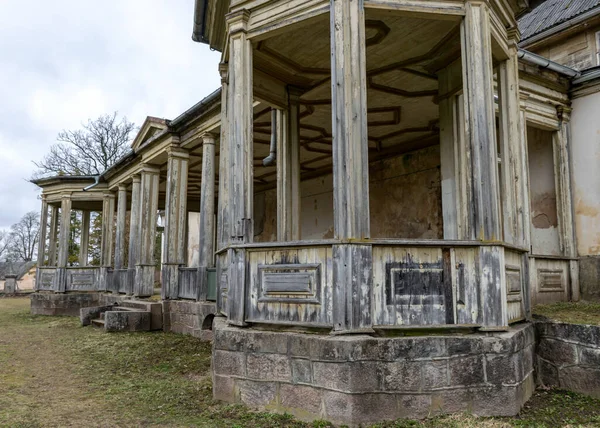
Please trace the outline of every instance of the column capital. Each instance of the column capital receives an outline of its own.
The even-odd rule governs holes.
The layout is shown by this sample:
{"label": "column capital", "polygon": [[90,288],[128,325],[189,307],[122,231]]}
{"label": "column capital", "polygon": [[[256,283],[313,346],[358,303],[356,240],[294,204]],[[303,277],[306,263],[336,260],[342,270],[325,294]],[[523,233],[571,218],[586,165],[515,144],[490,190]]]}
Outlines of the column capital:
{"label": "column capital", "polygon": [[557,109],[557,113],[558,117],[561,122],[570,122],[572,109],[571,107],[563,106],[558,106]]}
{"label": "column capital", "polygon": [[147,163],[143,163],[140,169],[140,173],[145,174],[159,174],[160,172],[160,168],[154,165],[152,165]]}
{"label": "column capital", "polygon": [[128,187],[129,186],[125,183],[119,183],[118,186],[118,191],[126,191]]}
{"label": "column capital", "polygon": [[243,9],[230,13],[225,16],[225,20],[228,27],[228,32],[230,36],[241,32],[245,33],[247,30],[247,24],[250,17],[250,11],[246,9]]}
{"label": "column capital", "polygon": [[288,86],[287,90],[288,92],[289,101],[291,104],[295,104],[299,103],[300,99],[300,98],[305,91],[302,89],[298,87],[294,86]]}
{"label": "column capital", "polygon": [[204,146],[205,145],[210,144],[214,145],[215,144],[215,140],[218,138],[218,134],[210,132],[204,132],[200,137],[202,138]]}
{"label": "column capital", "polygon": [[110,191],[106,191],[105,193],[104,191],[103,198],[106,199],[115,199],[115,193]]}
{"label": "column capital", "polygon": [[141,176],[138,174],[136,174],[132,176],[132,183],[140,183],[141,181]]}
{"label": "column capital", "polygon": [[176,146],[171,146],[167,148],[167,154],[169,158],[189,159],[189,152],[186,150]]}
{"label": "column capital", "polygon": [[228,63],[221,62],[219,65],[219,71],[221,79],[221,82],[222,84],[227,82],[228,72]]}

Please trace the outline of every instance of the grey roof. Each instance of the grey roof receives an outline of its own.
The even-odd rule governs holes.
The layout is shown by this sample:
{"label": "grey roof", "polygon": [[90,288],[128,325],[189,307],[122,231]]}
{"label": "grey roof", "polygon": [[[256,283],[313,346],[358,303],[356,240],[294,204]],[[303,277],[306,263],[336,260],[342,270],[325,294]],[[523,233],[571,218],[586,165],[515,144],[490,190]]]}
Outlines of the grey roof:
{"label": "grey roof", "polygon": [[36,266],[36,262],[34,261],[25,262],[21,261],[14,262],[10,262],[0,262],[0,280],[4,280],[7,274],[17,274],[17,279],[21,279],[32,267]]}
{"label": "grey roof", "polygon": [[526,39],[570,20],[594,8],[600,6],[600,0],[546,0],[539,2],[531,2],[531,11],[524,15],[519,20],[519,28],[521,32],[522,40]]}

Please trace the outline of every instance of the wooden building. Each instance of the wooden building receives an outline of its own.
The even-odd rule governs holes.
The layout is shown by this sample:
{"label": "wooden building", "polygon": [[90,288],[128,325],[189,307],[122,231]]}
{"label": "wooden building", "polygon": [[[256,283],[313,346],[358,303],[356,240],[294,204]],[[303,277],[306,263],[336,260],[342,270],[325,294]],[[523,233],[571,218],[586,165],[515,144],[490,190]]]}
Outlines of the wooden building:
{"label": "wooden building", "polygon": [[[356,370],[377,377],[380,369],[351,366],[357,357],[345,348],[350,339],[358,347],[396,346],[407,338],[368,339],[411,330],[474,332],[469,344],[531,335],[529,324],[512,325],[529,319],[531,303],[579,299],[579,268],[574,226],[570,88],[580,72],[520,48],[518,17],[527,11],[527,0],[196,0],[193,38],[221,52],[222,87],[172,121],[148,118],[134,141],[131,153],[99,177],[54,177],[36,181],[43,190],[42,227],[40,255],[49,241],[50,254],[40,257],[37,286],[41,292],[110,291],[143,298],[152,294],[157,210],[165,210],[161,298],[205,301],[215,295],[218,318],[215,322],[214,397],[289,411],[283,391],[290,385],[302,384],[318,405],[302,401],[300,414],[352,423],[382,419],[382,415],[364,410],[382,406],[394,395],[393,416],[402,415],[404,393],[385,389],[385,376],[374,390],[364,391]],[[102,263],[90,268],[83,250],[79,267],[66,266],[69,213],[71,209],[103,212]],[[511,404],[499,410],[482,404],[480,414],[514,414],[532,392],[532,370],[522,368],[533,348],[525,339],[508,357],[520,364],[520,375],[508,383],[490,378],[491,365],[475,384],[497,392]],[[343,387],[317,383],[339,372],[317,372],[321,359],[293,349],[304,340],[299,332],[321,333],[319,344],[338,356],[350,382]],[[409,393],[430,400],[411,408],[450,411],[449,404],[424,379],[426,368],[419,366],[422,382]],[[443,356],[422,349],[416,357],[429,367],[442,357],[448,373],[471,357],[445,343]],[[189,212],[199,213],[198,256],[190,258]],[[439,390],[472,391],[465,382],[448,380]],[[237,337],[255,342],[252,349],[232,346]],[[345,406],[337,413],[329,398],[335,391]],[[307,360],[310,380],[298,380],[297,372]],[[481,344],[478,362],[496,359]],[[371,359],[388,367],[385,353]],[[464,400],[477,408],[477,397]],[[251,365],[258,354],[266,360]]]}

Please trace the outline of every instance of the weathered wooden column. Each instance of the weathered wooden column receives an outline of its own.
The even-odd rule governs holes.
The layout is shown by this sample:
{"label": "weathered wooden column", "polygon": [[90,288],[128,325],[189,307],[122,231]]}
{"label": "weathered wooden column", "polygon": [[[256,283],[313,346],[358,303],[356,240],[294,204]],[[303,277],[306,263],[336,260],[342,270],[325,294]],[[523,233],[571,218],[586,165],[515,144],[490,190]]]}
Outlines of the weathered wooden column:
{"label": "weathered wooden column", "polygon": [[129,295],[133,294],[134,288],[136,267],[139,256],[139,224],[138,226],[140,207],[140,195],[141,179],[139,175],[134,175],[132,178],[132,186],[129,235],[128,264],[128,269],[126,293]]}
{"label": "weathered wooden column", "polygon": [[48,266],[56,266],[57,258],[56,260],[57,247],[58,225],[58,207],[54,205],[50,205],[50,226],[49,237],[48,260]]}
{"label": "weathered wooden column", "polygon": [[[228,64],[220,63],[219,68],[221,79],[221,116],[219,164],[219,182],[217,214],[217,250],[221,250],[227,247],[230,243],[231,237],[230,233],[229,212],[229,197],[227,196],[229,189],[229,158],[228,153],[229,149],[228,136]],[[217,281],[217,297],[216,301],[218,314],[227,315],[226,308],[229,284],[228,277],[228,261],[229,251],[222,251],[217,254],[216,259]]]}
{"label": "weathered wooden column", "polygon": [[[242,244],[252,242],[253,236],[253,90],[252,45],[246,34],[249,12],[244,10],[227,15],[229,39],[229,57],[227,115],[227,138],[228,150],[227,169],[229,189],[223,197],[227,198],[230,244]],[[242,249],[230,249],[228,251],[229,274],[228,305],[228,322],[234,325],[245,325],[246,269],[246,251]]]}
{"label": "weathered wooden column", "polygon": [[115,246],[114,265],[114,269],[118,270],[123,268],[125,257],[125,240],[126,228],[127,206],[127,186],[124,184],[119,184],[117,196],[117,219],[116,223]]}
{"label": "weathered wooden column", "polygon": [[46,195],[42,195],[41,198],[42,203],[40,216],[40,220],[39,237],[38,244],[37,259],[38,267],[44,266],[46,255],[45,247],[47,235],[48,217],[49,209],[48,204],[46,199]]}
{"label": "weathered wooden column", "polygon": [[188,152],[171,146],[168,150],[168,162],[165,209],[164,246],[165,251],[161,274],[162,280],[162,299],[177,299],[179,295],[179,267],[185,265],[187,206],[188,165],[189,157]]}
{"label": "weathered wooden column", "polygon": [[570,108],[561,107],[557,111],[560,123],[558,132],[554,133],[553,143],[553,147],[555,171],[555,184],[557,196],[557,208],[559,235],[560,243],[563,255],[573,258],[570,262],[570,270],[571,300],[577,301],[580,297],[579,280],[579,268],[578,261],[573,259],[577,257],[574,231],[571,180],[570,137]]}
{"label": "weathered wooden column", "polygon": [[331,0],[331,26],[332,74],[331,78],[332,90],[333,168],[334,234],[336,239],[357,241],[359,243],[344,243],[333,246],[333,318],[335,330],[345,332],[358,332],[371,328],[372,248],[368,241],[370,235],[368,148],[366,76],[366,59],[364,5],[362,1]]}
{"label": "weathered wooden column", "polygon": [[138,248],[134,292],[134,296],[139,297],[150,297],[153,293],[155,265],[155,245],[157,221],[159,182],[159,169],[153,165],[144,164],[141,170],[141,182],[139,211],[139,215],[137,220],[138,232]]}
{"label": "weathered wooden column", "polygon": [[[469,214],[471,226],[471,238],[489,242],[497,242],[502,240],[502,229],[499,202],[499,189],[497,155],[495,132],[495,116],[489,7],[482,1],[466,1],[466,14],[461,26],[464,94],[467,143],[470,150],[470,192]],[[503,246],[481,245],[479,252],[479,279],[481,295],[482,326],[488,329],[504,329],[508,326]]]}
{"label": "weathered wooden column", "polygon": [[55,277],[54,291],[62,293],[66,291],[67,281],[67,270],[69,251],[69,245],[71,214],[71,199],[70,195],[63,195],[61,200],[60,225],[57,267]]}
{"label": "weathered wooden column", "polygon": [[290,87],[288,91],[288,111],[277,110],[277,132],[277,232],[277,240],[281,242],[299,240],[300,236],[300,116],[300,91]]}
{"label": "weathered wooden column", "polygon": [[42,204],[41,208],[40,221],[39,235],[37,255],[37,264],[35,286],[35,291],[39,290],[39,287],[41,279],[40,269],[38,268],[45,266],[46,251],[45,247],[46,243],[48,220],[48,204],[46,199],[46,195],[42,194],[41,198]]}
{"label": "weathered wooden column", "polygon": [[90,211],[82,210],[81,231],[81,235],[79,257],[79,266],[84,267],[88,265],[89,238],[90,222]]}
{"label": "weathered wooden column", "polygon": [[105,192],[103,198],[101,240],[100,267],[100,278],[99,280],[100,290],[105,291],[112,288],[112,284],[108,283],[112,280],[109,276],[109,270],[112,266],[113,233],[114,227],[115,197],[111,192]]}
{"label": "weathered wooden column", "polygon": [[461,102],[455,92],[462,84],[462,74],[459,60],[438,72],[439,92],[440,140],[440,157],[441,165],[440,170],[441,180],[443,224],[444,239],[450,240],[457,239],[466,239],[463,235],[464,227],[464,216],[465,196],[461,190],[461,167],[464,163],[465,157],[462,148],[465,142],[456,126],[460,123],[460,112],[456,104]]}
{"label": "weathered wooden column", "polygon": [[202,136],[203,141],[202,152],[202,174],[201,187],[200,210],[200,227],[198,277],[199,283],[197,300],[204,301],[207,299],[208,287],[208,277],[207,268],[214,268],[214,227],[215,175],[215,135],[207,133]]}

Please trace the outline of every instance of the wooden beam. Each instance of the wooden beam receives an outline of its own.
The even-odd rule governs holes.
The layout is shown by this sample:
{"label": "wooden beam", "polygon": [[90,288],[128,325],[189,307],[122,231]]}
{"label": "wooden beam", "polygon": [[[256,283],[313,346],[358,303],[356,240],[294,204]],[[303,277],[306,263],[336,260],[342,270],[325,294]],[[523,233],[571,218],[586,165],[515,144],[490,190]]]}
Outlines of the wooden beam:
{"label": "wooden beam", "polygon": [[[334,235],[335,239],[357,239],[362,240],[370,238],[369,191],[367,101],[365,23],[363,1],[331,0],[331,74],[333,141]],[[333,246],[333,310],[334,330],[342,332],[355,332],[371,329],[372,249],[370,245],[339,244]]]}

